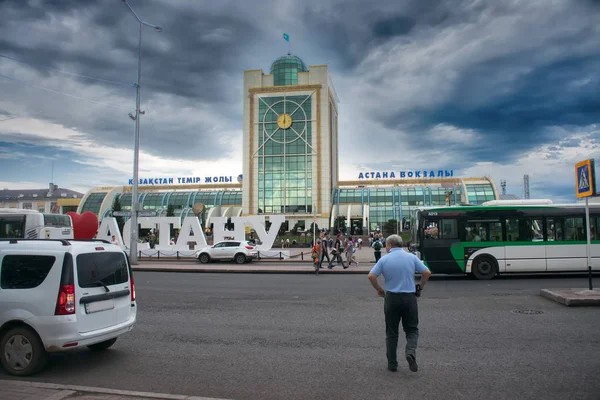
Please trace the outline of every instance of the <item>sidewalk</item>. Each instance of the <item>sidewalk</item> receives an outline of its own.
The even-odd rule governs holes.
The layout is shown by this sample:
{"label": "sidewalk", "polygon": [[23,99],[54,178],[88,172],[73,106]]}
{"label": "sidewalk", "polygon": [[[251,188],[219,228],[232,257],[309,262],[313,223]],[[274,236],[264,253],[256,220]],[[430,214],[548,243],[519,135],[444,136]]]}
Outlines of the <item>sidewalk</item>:
{"label": "sidewalk", "polygon": [[[190,272],[247,273],[315,273],[310,248],[293,248],[279,249],[274,247],[271,251],[289,252],[290,258],[285,259],[273,258],[262,258],[246,264],[236,264],[232,262],[213,262],[206,264],[201,264],[194,258],[182,258],[178,260],[174,258],[150,258],[144,257],[139,260],[139,264],[131,266],[134,271]],[[375,263],[374,249],[364,246],[356,250],[355,258],[359,265],[353,264],[349,269],[343,269],[335,263],[333,269],[327,269],[327,258],[323,263],[323,268],[318,272],[326,274],[332,273],[337,274],[341,273],[352,274],[365,274],[369,272]],[[341,254],[345,264],[347,264],[345,254]],[[382,255],[387,254],[383,248]]]}
{"label": "sidewalk", "polygon": [[205,397],[166,394],[142,392],[126,391],[113,389],[86,387],[82,386],[54,384],[16,380],[0,380],[0,400],[111,400],[225,400]]}

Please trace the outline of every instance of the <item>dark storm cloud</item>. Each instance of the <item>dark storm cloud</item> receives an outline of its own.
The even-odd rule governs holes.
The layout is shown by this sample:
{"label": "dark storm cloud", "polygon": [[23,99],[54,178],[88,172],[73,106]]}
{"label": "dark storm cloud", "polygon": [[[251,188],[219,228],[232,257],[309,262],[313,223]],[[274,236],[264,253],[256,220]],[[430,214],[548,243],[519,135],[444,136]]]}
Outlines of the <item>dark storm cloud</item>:
{"label": "dark storm cloud", "polygon": [[[228,7],[224,13],[217,8],[196,7],[198,3],[176,4],[169,2],[145,2],[131,1],[132,5],[143,20],[162,26],[165,31],[158,33],[145,26],[143,34],[142,108],[153,103],[152,117],[143,117],[144,137],[143,150],[167,158],[173,157],[215,159],[226,153],[227,146],[220,131],[241,129],[241,111],[239,94],[242,84],[240,65],[241,54],[263,35],[244,13],[235,8]],[[27,31],[16,31],[14,36],[5,35],[0,41],[0,53],[34,64],[99,78],[127,83],[137,81],[138,25],[123,2],[107,1],[66,2],[37,1],[0,4],[0,11],[9,16],[15,25],[27,26]],[[62,113],[54,107],[46,105],[37,114],[45,115],[45,119],[91,132],[108,144],[130,146],[133,124],[127,117],[127,111],[102,110],[97,106],[87,104],[88,108],[81,112],[92,118],[84,118],[73,109]],[[185,122],[190,107],[213,110],[213,121]],[[83,85],[98,85],[98,82],[71,76],[66,77],[40,68],[34,68],[40,80],[53,77],[78,81]],[[117,104],[131,104],[131,112],[134,108],[135,94],[125,88],[118,96],[126,96]],[[0,59],[0,66],[10,64],[19,72],[32,66]],[[165,118],[160,114],[166,110],[175,114],[182,113],[181,118]],[[71,28],[75,19],[80,27]],[[79,109],[85,108],[86,103],[77,105]],[[58,21],[60,26],[54,26],[51,21]],[[86,43],[86,34],[93,40]],[[100,82],[110,90],[115,88]],[[177,105],[186,111],[177,111]],[[177,121],[167,123],[163,119]],[[236,84],[240,89],[231,89]]]}
{"label": "dark storm cloud", "polygon": [[310,38],[326,50],[325,55],[331,59],[337,71],[352,70],[369,55],[369,51],[385,42],[399,38],[408,41],[412,40],[410,35],[420,28],[441,28],[458,24],[466,23],[475,19],[485,6],[468,0],[458,0],[451,2],[436,0],[412,0],[401,2],[389,0],[378,1],[374,7],[368,7],[363,0],[346,1],[342,4],[334,1],[305,2],[303,16]]}
{"label": "dark storm cloud", "polygon": [[411,32],[415,25],[416,25],[416,21],[414,19],[401,15],[397,16],[381,20],[380,20],[372,24],[372,31],[375,37],[382,37],[387,38],[389,37],[405,35]]}
{"label": "dark storm cloud", "polygon": [[[444,103],[421,114],[423,124],[447,123],[460,128],[477,130],[485,139],[485,145],[474,149],[474,157],[488,160],[507,159],[547,142],[561,139],[560,133],[545,128],[559,125],[586,126],[600,120],[600,100],[597,95],[600,85],[600,79],[595,72],[600,68],[600,57],[581,57],[542,66],[522,75],[514,82],[512,91],[504,95],[499,95],[486,102],[464,101],[477,95],[477,80],[494,79],[494,74],[503,64],[499,59],[467,69],[458,83],[455,93]],[[573,143],[562,143],[566,147]],[[489,143],[494,143],[494,148],[490,147]]]}

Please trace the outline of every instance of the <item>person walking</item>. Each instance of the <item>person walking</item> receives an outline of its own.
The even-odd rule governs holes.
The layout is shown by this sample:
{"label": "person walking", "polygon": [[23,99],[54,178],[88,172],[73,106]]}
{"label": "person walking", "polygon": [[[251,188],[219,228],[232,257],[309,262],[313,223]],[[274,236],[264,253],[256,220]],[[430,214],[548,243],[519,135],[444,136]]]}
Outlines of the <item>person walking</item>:
{"label": "person walking", "polygon": [[[332,250],[333,260],[328,264],[328,269],[332,269],[333,267],[332,263],[334,259],[335,261],[336,259],[338,265],[342,265],[343,269],[347,269],[349,267],[344,264],[343,260],[342,255],[341,255],[344,249],[344,248],[341,241],[342,234],[338,234],[336,237],[336,240],[334,244],[334,248]],[[335,249],[335,255],[334,253],[333,255],[334,251]]]}
{"label": "person walking", "polygon": [[[398,367],[397,356],[397,351],[399,332],[399,325],[401,321],[406,338],[405,356],[411,371],[417,372],[416,352],[419,334],[418,327],[418,310],[417,297],[419,297],[431,274],[429,270],[417,256],[402,249],[402,238],[398,235],[392,235],[387,238],[386,245],[387,254],[377,262],[368,275],[368,279],[380,297],[384,297],[384,310],[386,329],[386,353],[389,371],[396,372]],[[382,274],[385,280],[384,289],[378,284],[378,278]],[[421,273],[421,279],[419,284],[415,286],[415,273]]]}
{"label": "person walking", "polygon": [[358,263],[355,258],[356,246],[352,240],[348,240],[345,249],[346,258],[348,266],[349,268],[353,262],[358,266]]}
{"label": "person walking", "polygon": [[331,259],[329,258],[328,249],[328,234],[324,232],[319,248],[320,252],[319,259],[318,268],[320,269],[322,268],[323,258],[327,257],[328,266],[331,262]]}
{"label": "person walking", "polygon": [[319,272],[319,252],[321,244],[321,240],[319,238],[312,248],[312,258],[315,270],[315,273],[318,274]]}
{"label": "person walking", "polygon": [[378,262],[380,260],[381,256],[381,250],[383,246],[378,237],[377,236],[374,240],[372,247],[374,251],[375,261],[376,262]]}

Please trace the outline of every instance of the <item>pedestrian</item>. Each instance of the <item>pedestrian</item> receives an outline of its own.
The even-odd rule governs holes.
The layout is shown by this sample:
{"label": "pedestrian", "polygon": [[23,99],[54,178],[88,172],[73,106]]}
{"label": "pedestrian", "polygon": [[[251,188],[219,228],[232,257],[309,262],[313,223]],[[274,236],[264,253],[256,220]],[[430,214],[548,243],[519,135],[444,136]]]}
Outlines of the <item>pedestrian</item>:
{"label": "pedestrian", "polygon": [[116,238],[116,235],[112,235],[111,239],[111,243],[115,245],[119,245],[119,243]]}
{"label": "pedestrian", "polygon": [[356,248],[354,243],[352,240],[348,240],[345,249],[346,259],[349,267],[354,262],[358,267],[358,262],[356,261],[355,254]]}
{"label": "pedestrian", "polygon": [[312,253],[311,255],[316,273],[318,274],[319,268],[319,253],[321,242],[320,238],[312,248]]}
{"label": "pedestrian", "polygon": [[[342,265],[343,269],[347,269],[349,267],[344,264],[341,254],[343,252],[344,248],[342,245],[341,239],[342,235],[338,234],[336,237],[336,241],[335,242],[334,247],[332,250],[332,254],[335,260],[337,260],[337,265]],[[332,262],[333,260],[329,262],[328,269],[332,269],[333,267]]]}
{"label": "pedestrian", "polygon": [[375,262],[378,262],[381,257],[381,250],[383,246],[379,239],[380,238],[375,238],[372,246],[374,250]]}
{"label": "pedestrian", "polygon": [[[395,372],[398,366],[397,357],[397,351],[399,332],[399,325],[401,321],[406,338],[405,356],[411,371],[415,372],[419,369],[416,360],[416,352],[419,334],[418,327],[418,308],[417,299],[420,295],[431,274],[429,270],[417,256],[402,249],[402,238],[397,235],[392,235],[387,238],[386,249],[388,253],[377,262],[370,272],[368,278],[380,297],[384,297],[384,310],[386,329],[386,353],[388,364],[388,370]],[[382,274],[385,280],[385,290],[381,288],[377,279]],[[419,284],[415,286],[415,273],[421,273],[421,279]]]}
{"label": "pedestrian", "polygon": [[326,256],[328,264],[332,263],[331,262],[328,252],[328,234],[324,233],[322,238],[321,241],[320,249],[319,264],[319,269],[321,269],[323,260]]}
{"label": "pedestrian", "polygon": [[359,237],[357,241],[358,245],[358,249],[361,249],[362,247],[362,238]]}

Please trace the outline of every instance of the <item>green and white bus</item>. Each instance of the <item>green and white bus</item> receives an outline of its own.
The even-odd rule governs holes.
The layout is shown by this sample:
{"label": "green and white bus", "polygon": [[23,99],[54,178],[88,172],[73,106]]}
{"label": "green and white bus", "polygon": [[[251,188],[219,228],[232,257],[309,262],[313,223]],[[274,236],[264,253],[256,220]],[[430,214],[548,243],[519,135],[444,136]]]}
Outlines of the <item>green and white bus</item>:
{"label": "green and white bus", "polygon": [[[554,205],[551,201],[530,200],[510,201],[497,200],[475,206],[425,207],[416,209],[411,219],[411,249],[420,257],[433,273],[449,274],[462,273],[472,274],[479,279],[491,279],[500,273],[571,272],[588,271],[586,249],[587,239],[585,233],[585,208],[583,204]],[[592,271],[600,271],[600,204],[590,204],[591,261]]]}

